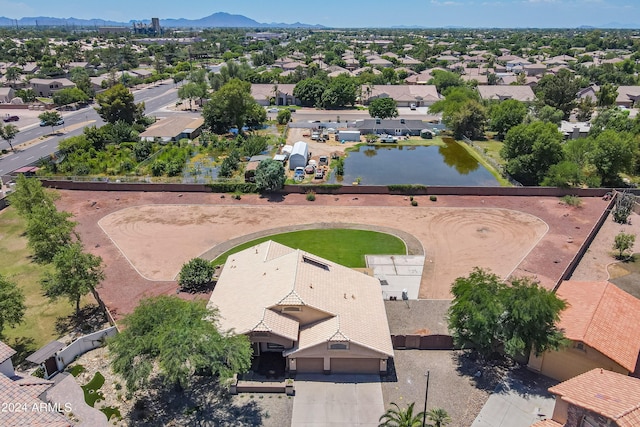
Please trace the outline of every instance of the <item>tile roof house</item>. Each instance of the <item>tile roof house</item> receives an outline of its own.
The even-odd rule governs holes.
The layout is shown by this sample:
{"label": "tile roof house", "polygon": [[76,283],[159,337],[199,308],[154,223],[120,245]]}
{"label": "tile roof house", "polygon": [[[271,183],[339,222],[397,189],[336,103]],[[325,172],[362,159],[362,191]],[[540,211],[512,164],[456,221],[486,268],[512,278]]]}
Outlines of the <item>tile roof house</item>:
{"label": "tile roof house", "polygon": [[477,89],[482,100],[501,100],[514,99],[523,102],[530,102],[534,100],[535,96],[530,86],[494,85],[496,86],[478,86]]}
{"label": "tile roof house", "polygon": [[176,116],[178,115],[165,118],[161,118],[139,135],[142,140],[153,141],[157,138],[164,142],[177,141],[184,138],[189,139],[194,139],[201,134],[204,124],[204,118],[200,117],[184,116]]}
{"label": "tile roof house", "polygon": [[68,88],[72,88],[76,86],[73,82],[66,78],[46,79],[36,78],[32,78],[29,82],[31,88],[37,96],[46,97],[50,97],[53,93],[62,89]]}
{"label": "tile roof house", "polygon": [[535,423],[532,427],[595,427],[600,426],[635,427],[640,425],[640,379],[634,378],[598,368],[587,372],[550,388],[549,391],[556,396],[555,406],[552,419]]}
{"label": "tile roof house", "polygon": [[372,99],[389,97],[395,100],[398,106],[402,106],[407,107],[414,103],[417,106],[429,106],[441,99],[437,91],[436,86],[432,85],[373,85],[372,87],[362,86],[363,100],[367,105]]}
{"label": "tile roof house", "polygon": [[531,355],[528,365],[530,369],[561,381],[569,379],[595,368],[602,368],[626,375],[638,372],[638,366],[640,350],[640,300],[608,282],[587,282],[565,281],[558,288],[557,295],[568,303],[568,308],[561,313],[559,327],[571,342],[568,348],[544,353],[538,356]]}
{"label": "tile roof house", "polygon": [[624,107],[629,108],[640,105],[640,86],[619,86],[617,92],[616,105]]}
{"label": "tile roof house", "polygon": [[295,84],[252,84],[251,89],[251,93],[256,102],[263,106],[269,106],[272,98],[276,105],[300,105],[300,101],[293,95]]}
{"label": "tile roof house", "polygon": [[0,426],[7,427],[19,426],[66,427],[73,425],[70,421],[39,397],[52,386],[53,382],[38,377],[16,375],[10,358],[17,352],[0,340],[0,403],[4,404],[0,410]]}
{"label": "tile roof house", "polygon": [[256,356],[264,352],[279,352],[286,358],[286,367],[290,372],[305,373],[375,373],[386,372],[388,358],[394,355],[380,285],[377,279],[300,250],[296,250],[272,241],[268,241],[229,256],[212,294],[208,306],[219,309],[219,326],[221,330],[231,330],[249,336]]}

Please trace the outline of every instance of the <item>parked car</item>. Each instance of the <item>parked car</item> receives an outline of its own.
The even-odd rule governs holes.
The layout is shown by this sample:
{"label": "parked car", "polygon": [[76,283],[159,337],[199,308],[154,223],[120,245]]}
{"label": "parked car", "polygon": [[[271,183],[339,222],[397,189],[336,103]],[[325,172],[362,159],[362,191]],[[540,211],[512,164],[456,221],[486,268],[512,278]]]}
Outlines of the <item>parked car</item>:
{"label": "parked car", "polygon": [[304,177],[305,174],[304,167],[296,167],[294,171],[294,178],[299,177]]}
{"label": "parked car", "polygon": [[278,113],[279,111],[279,109],[277,108],[271,108],[267,109],[267,112],[270,113]]}
{"label": "parked car", "polygon": [[[54,126],[59,126],[64,124],[64,119],[60,119],[60,120],[56,122]],[[40,124],[41,127],[48,126],[50,125],[43,121],[41,121]]]}
{"label": "parked car", "polygon": [[411,105],[410,103],[410,109],[412,110],[416,110],[417,106],[416,108],[416,104],[412,103]]}
{"label": "parked car", "polygon": [[5,122],[10,122],[19,121],[19,116],[15,115],[8,115],[2,120]]}

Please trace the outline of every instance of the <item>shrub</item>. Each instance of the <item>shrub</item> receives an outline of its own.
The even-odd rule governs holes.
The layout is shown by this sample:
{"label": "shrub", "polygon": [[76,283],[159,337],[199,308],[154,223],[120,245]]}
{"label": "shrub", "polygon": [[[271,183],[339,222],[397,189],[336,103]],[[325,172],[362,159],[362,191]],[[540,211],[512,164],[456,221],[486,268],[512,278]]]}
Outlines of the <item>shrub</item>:
{"label": "shrub", "polygon": [[435,202],[437,201],[437,196],[433,195],[430,196],[430,201]]}
{"label": "shrub", "polygon": [[316,194],[312,191],[306,193],[306,200],[309,201],[315,201],[316,198]]}
{"label": "shrub", "polygon": [[416,193],[425,191],[427,187],[423,185],[415,184],[394,184],[386,186],[391,193],[408,195]]}
{"label": "shrub", "polygon": [[252,183],[234,182],[216,182],[207,185],[211,188],[212,192],[221,193],[232,193],[236,192],[243,193],[257,193],[257,188],[256,184]]}
{"label": "shrub", "polygon": [[183,265],[179,274],[178,283],[183,290],[190,292],[196,292],[205,289],[211,282],[215,270],[212,264],[208,261],[201,258],[194,258]]}
{"label": "shrub", "polygon": [[411,195],[409,198],[410,201],[413,201],[414,199],[413,195],[412,197]]}
{"label": "shrub", "polygon": [[570,195],[566,195],[562,197],[561,201],[567,205],[575,207],[580,207],[582,203],[582,200],[577,196]]}
{"label": "shrub", "polygon": [[418,206],[418,201],[416,200],[412,200],[411,203],[412,206]]}
{"label": "shrub", "polygon": [[238,191],[237,191],[233,193],[231,197],[236,200],[241,200],[241,194],[243,194]]}

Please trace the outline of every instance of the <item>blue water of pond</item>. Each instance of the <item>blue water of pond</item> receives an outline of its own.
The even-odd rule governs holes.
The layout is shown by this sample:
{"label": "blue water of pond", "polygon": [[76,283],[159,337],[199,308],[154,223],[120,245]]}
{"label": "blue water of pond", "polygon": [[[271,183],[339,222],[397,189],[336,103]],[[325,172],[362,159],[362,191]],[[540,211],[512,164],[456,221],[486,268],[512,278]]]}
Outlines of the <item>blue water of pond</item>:
{"label": "blue water of pond", "polygon": [[449,143],[445,146],[362,146],[356,151],[349,152],[344,161],[344,175],[341,180],[332,173],[329,182],[349,185],[360,178],[360,185],[417,184],[451,186],[499,186],[500,184],[493,175],[461,146],[457,143]]}

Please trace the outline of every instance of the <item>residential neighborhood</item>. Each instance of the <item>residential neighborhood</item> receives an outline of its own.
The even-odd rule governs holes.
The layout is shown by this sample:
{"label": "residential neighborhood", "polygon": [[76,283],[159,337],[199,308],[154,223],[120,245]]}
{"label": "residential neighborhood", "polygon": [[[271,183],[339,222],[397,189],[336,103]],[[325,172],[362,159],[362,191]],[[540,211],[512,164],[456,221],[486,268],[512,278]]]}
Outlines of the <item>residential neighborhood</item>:
{"label": "residential neighborhood", "polygon": [[[279,2],[282,18],[267,25],[267,16],[219,12],[203,17],[163,17],[164,2],[153,17],[114,18],[105,9],[103,18],[11,17],[0,19],[0,368],[0,425],[105,426],[207,425],[259,426],[640,427],[640,218],[640,30],[625,25],[534,27],[511,23],[500,26],[476,26],[404,24],[360,25],[369,9],[352,18],[354,25],[339,25],[350,4],[328,26],[320,15],[302,15],[294,25]],[[545,10],[565,10],[554,1],[515,5],[524,22]],[[415,8],[436,12],[453,6],[446,1]],[[477,6],[472,1],[460,22]]]}

